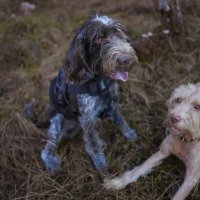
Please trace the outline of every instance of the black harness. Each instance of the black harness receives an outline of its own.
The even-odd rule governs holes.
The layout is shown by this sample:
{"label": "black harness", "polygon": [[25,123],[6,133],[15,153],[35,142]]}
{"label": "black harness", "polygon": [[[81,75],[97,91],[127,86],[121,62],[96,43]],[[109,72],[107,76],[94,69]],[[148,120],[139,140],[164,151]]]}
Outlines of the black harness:
{"label": "black harness", "polygon": [[110,87],[113,83],[113,81],[109,79],[104,76],[96,76],[93,78],[81,84],[70,84],[66,82],[66,73],[67,73],[66,69],[61,69],[59,72],[58,76],[51,82],[49,93],[50,99],[54,106],[56,110],[57,111],[63,113],[66,118],[71,119],[77,119],[77,116],[81,116],[80,115],[77,103],[77,98],[76,98],[78,94],[88,94],[92,96],[97,96],[95,95],[101,96],[106,105],[110,105],[112,99],[109,90]]}

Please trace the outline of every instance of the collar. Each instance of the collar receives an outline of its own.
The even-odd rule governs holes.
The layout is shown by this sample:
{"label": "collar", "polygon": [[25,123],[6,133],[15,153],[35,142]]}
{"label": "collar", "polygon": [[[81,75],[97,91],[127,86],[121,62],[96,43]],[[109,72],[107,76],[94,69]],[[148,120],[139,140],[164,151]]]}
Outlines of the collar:
{"label": "collar", "polygon": [[[191,135],[192,134],[186,133],[180,135],[176,135],[179,139],[180,140],[185,143],[193,142],[196,141],[200,141],[200,138],[192,138]],[[167,134],[171,134],[169,128],[166,129],[166,134],[169,135]]]}
{"label": "collar", "polygon": [[187,133],[187,135],[185,134],[181,135],[178,135],[178,137],[182,142],[187,143],[193,142],[196,141],[200,141],[200,138],[192,138],[190,135],[189,137]]}

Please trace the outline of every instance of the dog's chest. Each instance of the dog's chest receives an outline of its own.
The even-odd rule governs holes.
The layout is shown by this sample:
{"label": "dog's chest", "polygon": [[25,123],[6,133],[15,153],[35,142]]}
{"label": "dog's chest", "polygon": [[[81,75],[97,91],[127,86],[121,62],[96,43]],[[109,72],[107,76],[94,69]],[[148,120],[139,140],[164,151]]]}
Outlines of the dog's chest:
{"label": "dog's chest", "polygon": [[200,143],[199,141],[187,142],[189,143],[179,140],[181,139],[177,139],[177,137],[175,137],[173,143],[172,148],[173,154],[180,158],[181,159],[186,163],[190,163],[191,161],[200,162],[199,154],[200,150]]}
{"label": "dog's chest", "polygon": [[77,95],[77,98],[79,110],[80,114],[86,116],[84,115],[88,115],[91,118],[96,117],[101,113],[109,109],[112,100],[109,94],[108,94],[107,98],[105,95],[105,97],[97,95],[98,96],[92,96],[88,94],[79,94],[81,95]]}

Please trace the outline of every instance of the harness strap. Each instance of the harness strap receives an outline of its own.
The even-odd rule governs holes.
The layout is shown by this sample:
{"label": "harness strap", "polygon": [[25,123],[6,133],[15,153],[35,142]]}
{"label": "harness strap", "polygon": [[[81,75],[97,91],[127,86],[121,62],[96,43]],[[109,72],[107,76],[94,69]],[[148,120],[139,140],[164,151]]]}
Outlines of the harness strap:
{"label": "harness strap", "polygon": [[65,91],[73,95],[82,94],[89,94],[93,96],[96,95],[101,95],[108,91],[108,90],[112,83],[113,82],[105,78],[101,78],[101,80],[98,76],[98,78],[95,78],[91,81],[85,82],[87,83],[79,84],[66,84],[66,89]]}
{"label": "harness strap", "polygon": [[53,100],[54,99],[55,104],[59,106],[58,109],[63,111],[66,116],[69,115],[69,116],[74,118],[78,115],[80,115],[79,111],[76,105],[76,101],[75,103],[69,96],[76,96],[79,94],[88,94],[93,96],[98,95],[100,95],[106,102],[110,101],[111,97],[110,99],[109,89],[113,82],[114,81],[110,80],[104,76],[97,76],[92,79],[87,81],[87,82],[80,84],[72,84],[66,83],[66,68],[65,70],[64,68],[60,70],[58,75],[56,79],[55,80],[55,84],[52,84],[52,86],[50,90],[50,97],[51,95]]}
{"label": "harness strap", "polygon": [[[66,92],[66,86],[65,79],[66,71],[65,69],[61,69],[59,72],[59,73],[55,80],[53,81],[50,88],[50,96],[54,103],[54,106],[56,106],[57,110],[61,111],[65,116],[67,119],[67,117],[74,118],[74,119],[79,115],[80,115],[79,111],[76,107],[74,103],[71,102],[68,96],[65,92]],[[51,88],[53,88],[53,93],[52,95],[52,90]],[[53,84],[54,81],[55,81],[55,84]]]}

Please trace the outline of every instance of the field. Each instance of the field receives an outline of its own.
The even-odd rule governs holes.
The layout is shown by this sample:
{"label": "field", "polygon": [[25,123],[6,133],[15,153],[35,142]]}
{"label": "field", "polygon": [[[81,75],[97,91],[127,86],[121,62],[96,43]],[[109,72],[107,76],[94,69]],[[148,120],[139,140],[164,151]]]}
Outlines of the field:
{"label": "field", "polygon": [[[168,158],[150,174],[120,191],[108,191],[104,189],[98,174],[84,150],[84,145],[81,132],[74,138],[66,142],[59,150],[62,160],[62,167],[56,175],[52,176],[45,169],[40,157],[40,152],[46,143],[48,122],[46,115],[46,108],[48,101],[48,88],[50,82],[62,66],[65,55],[74,34],[88,16],[97,12],[117,19],[125,25],[129,36],[133,44],[140,39],[142,34],[149,32],[157,33],[162,29],[159,14],[154,7],[155,1],[151,0],[146,1],[128,0],[110,0],[106,1],[96,0],[79,1],[75,0],[48,0],[44,1],[34,0],[29,1],[36,5],[36,9],[31,14],[25,15],[19,10],[20,0],[0,0],[0,160],[0,199],[5,200],[33,200],[60,200],[64,199],[73,200],[169,200],[183,181],[185,170],[184,164],[174,156]],[[120,84],[120,106],[129,124],[137,130],[140,137],[137,142],[126,142],[121,134],[115,128],[109,119],[105,120],[100,128],[101,136],[107,144],[106,152],[109,162],[110,171],[112,175],[116,175],[139,164],[147,158],[158,149],[160,143],[165,136],[165,127],[166,101],[174,88],[183,83],[200,81],[200,2],[184,0],[183,9],[188,31],[187,39],[183,42],[177,42],[175,38],[168,37],[163,40],[162,45],[155,43],[154,48],[149,50],[144,44],[143,54],[139,56],[139,65],[130,71],[129,82]],[[25,105],[34,98],[36,99],[37,105],[34,112],[35,118],[35,124],[28,120],[24,113]],[[200,190],[198,184],[187,199],[196,200],[200,199]]]}

